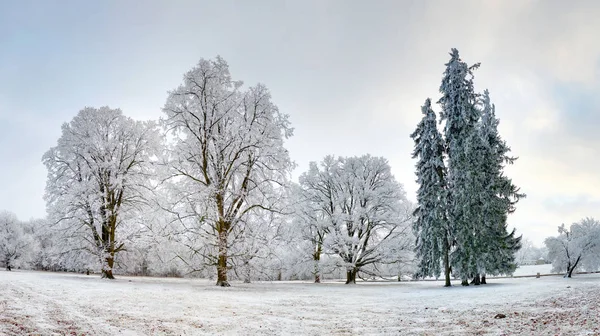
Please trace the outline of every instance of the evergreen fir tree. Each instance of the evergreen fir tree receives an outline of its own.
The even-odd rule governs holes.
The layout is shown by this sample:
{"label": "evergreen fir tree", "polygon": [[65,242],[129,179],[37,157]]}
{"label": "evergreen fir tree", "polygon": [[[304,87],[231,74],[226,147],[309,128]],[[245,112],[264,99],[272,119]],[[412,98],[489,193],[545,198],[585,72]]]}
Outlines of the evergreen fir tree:
{"label": "evergreen fir tree", "polygon": [[507,224],[507,215],[514,212],[516,203],[525,196],[512,182],[509,178],[505,176],[503,171],[506,164],[513,164],[517,158],[509,156],[510,149],[498,132],[499,121],[495,114],[495,106],[491,104],[488,90],[485,90],[482,99],[482,115],[479,132],[484,144],[483,159],[481,167],[486,176],[485,181],[485,205],[483,213],[485,232],[485,248],[480,258],[479,271],[485,279],[485,274],[505,274],[514,272],[516,265],[514,261],[514,255],[521,246],[521,236],[517,237],[514,229],[508,233]]}
{"label": "evergreen fir tree", "polygon": [[416,142],[412,157],[418,159],[416,174],[419,186],[417,197],[418,206],[414,214],[416,218],[413,229],[417,238],[416,247],[416,255],[419,260],[416,276],[421,277],[432,276],[439,277],[441,271],[440,267],[442,260],[444,264],[445,286],[450,286],[449,251],[448,231],[445,206],[446,202],[446,196],[445,180],[446,170],[444,164],[444,142],[437,128],[436,115],[431,106],[431,101],[429,97],[422,108],[423,118],[419,123],[416,130],[410,136]]}
{"label": "evergreen fir tree", "polygon": [[[515,210],[516,203],[525,196],[504,173],[504,166],[514,163],[516,158],[509,156],[510,149],[500,136],[497,129],[499,122],[495,115],[495,107],[490,103],[489,92],[485,91],[481,99],[474,89],[473,72],[480,64],[469,66],[461,60],[457,49],[452,49],[440,87],[442,96],[438,102],[441,107],[440,122],[444,122],[444,150],[447,157],[446,171],[443,164],[444,154],[441,149],[433,154],[431,137],[427,153],[423,140],[427,129],[438,130],[428,125],[436,119],[428,100],[423,108],[425,116],[412,136],[415,140],[414,158],[420,158],[417,170],[420,186],[418,195],[419,207],[416,213],[417,221],[414,228],[417,235],[417,254],[421,260],[418,276],[437,275],[441,272],[439,262],[445,251],[450,251],[450,267],[446,267],[446,271],[452,270],[455,277],[460,277],[463,285],[469,285],[468,279],[473,278],[473,284],[485,283],[486,274],[507,274],[515,270],[514,253],[521,247],[521,237],[516,235],[515,230],[509,232],[507,228],[507,216]],[[441,170],[440,180],[435,180],[431,172],[433,166]],[[447,249],[442,246],[444,242],[448,242]],[[444,233],[447,239],[439,239]],[[441,201],[436,208],[435,201]]]}
{"label": "evergreen fir tree", "polygon": [[471,197],[472,188],[469,173],[473,171],[473,165],[465,150],[469,140],[473,140],[473,134],[477,132],[477,123],[481,112],[476,108],[477,96],[474,90],[472,71],[480,65],[478,63],[470,67],[460,59],[458,50],[452,49],[450,54],[451,58],[447,64],[440,89],[442,96],[438,102],[441,106],[441,120],[445,121],[444,132],[448,157],[448,175],[447,179],[448,191],[448,215],[450,231],[454,241],[455,248],[451,254],[451,260],[452,270],[454,274],[461,277],[463,285],[468,285],[468,279],[476,274],[476,261],[474,257],[476,249],[473,237],[477,220],[474,209],[469,209],[468,204],[472,202]]}
{"label": "evergreen fir tree", "polygon": [[[471,133],[465,144],[465,154],[468,159],[467,164],[464,166],[466,178],[465,188],[468,196],[462,200],[463,216],[470,220],[471,226],[466,229],[470,230],[468,235],[469,239],[468,246],[470,255],[468,256],[469,266],[469,273],[473,278],[472,284],[480,285],[480,274],[484,268],[485,261],[484,258],[489,245],[489,240],[494,238],[487,226],[486,211],[489,200],[488,181],[489,177],[485,165],[488,158],[485,144],[479,132],[476,131]],[[481,123],[477,123],[477,130],[481,128]]]}

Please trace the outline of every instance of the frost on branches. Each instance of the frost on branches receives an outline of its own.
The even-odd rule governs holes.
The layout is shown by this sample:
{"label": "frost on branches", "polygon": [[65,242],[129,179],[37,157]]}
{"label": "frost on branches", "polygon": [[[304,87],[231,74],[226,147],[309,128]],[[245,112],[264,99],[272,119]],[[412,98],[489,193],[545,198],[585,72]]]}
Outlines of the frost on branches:
{"label": "frost on branches", "polygon": [[[414,228],[418,236],[417,251],[421,259],[419,276],[438,275],[440,259],[445,259],[445,241],[450,244],[450,268],[445,261],[446,285],[450,285],[449,270],[457,277],[461,277],[463,285],[469,285],[468,279],[473,278],[473,284],[485,283],[485,274],[507,274],[515,270],[514,254],[521,246],[521,237],[517,237],[514,230],[507,232],[507,215],[515,211],[515,204],[524,196],[504,173],[504,167],[517,159],[508,155],[510,149],[498,134],[497,126],[499,122],[495,115],[495,108],[491,103],[487,90],[481,95],[475,92],[473,81],[473,72],[480,64],[469,66],[461,60],[457,49],[452,49],[440,87],[441,97],[438,102],[441,108],[440,116],[443,126],[444,141],[443,152],[435,122],[435,115],[427,101],[423,109],[424,117],[414,134],[415,146],[414,158],[420,158],[416,168],[419,184],[417,222]],[[444,181],[444,155],[447,156],[447,174]],[[448,238],[444,239],[444,234],[448,234]]]}
{"label": "frost on branches", "polygon": [[553,271],[558,272],[565,272],[565,277],[571,278],[575,269],[583,269],[587,271],[595,271],[599,269],[600,265],[600,222],[592,218],[585,218],[579,222],[572,224],[568,230],[564,224],[558,227],[559,236],[546,238],[545,243],[548,250],[548,257],[553,266]]}
{"label": "frost on branches", "polygon": [[448,222],[446,214],[446,187],[445,183],[446,171],[444,160],[444,141],[437,128],[436,116],[431,106],[431,102],[428,98],[422,108],[423,118],[411,136],[414,140],[415,146],[412,157],[418,159],[417,168],[417,182],[419,186],[417,197],[418,206],[415,212],[416,218],[413,229],[417,237],[416,256],[419,260],[418,269],[415,277],[425,277],[430,276],[439,277],[441,272],[440,265],[443,260],[444,266],[445,286],[450,286],[450,267],[449,263],[450,241]]}
{"label": "frost on branches", "polygon": [[299,179],[300,184],[295,196],[297,200],[294,224],[299,230],[298,235],[306,242],[310,244],[304,248],[310,251],[308,254],[312,264],[312,272],[315,283],[320,283],[322,275],[322,263],[321,258],[323,254],[323,246],[325,238],[330,229],[331,219],[334,216],[335,206],[331,200],[335,192],[336,177],[338,166],[338,161],[328,155],[319,166],[314,162],[309,163],[309,170],[301,175]]}
{"label": "frost on branches", "polygon": [[467,278],[473,276],[477,273],[474,255],[477,253],[474,240],[472,237],[481,218],[478,212],[470,207],[473,200],[472,194],[474,186],[471,174],[475,172],[474,161],[467,154],[467,141],[475,136],[477,124],[480,114],[475,106],[477,99],[473,84],[473,70],[477,68],[479,64],[470,67],[461,60],[456,49],[451,49],[451,60],[446,64],[446,68],[440,89],[442,96],[438,102],[442,109],[440,113],[441,120],[445,122],[444,129],[448,158],[448,217],[454,241],[454,249],[451,255],[452,273],[462,278],[463,284],[467,282]]}
{"label": "frost on branches", "polygon": [[23,222],[19,221],[17,217],[12,213],[5,211],[0,211],[0,265],[2,265],[9,271],[14,267],[26,265],[30,260],[32,256],[30,253],[35,243],[31,235],[27,232]]}
{"label": "frost on branches", "polygon": [[[346,284],[355,283],[358,272],[368,272],[366,267],[377,264],[397,262],[399,250],[388,246],[388,242],[402,242],[405,237],[410,236],[411,206],[407,200],[402,186],[395,180],[385,159],[367,155],[359,157],[338,158],[326,157],[319,167],[315,163],[311,163],[309,171],[301,176],[300,182],[303,196],[303,206],[302,215],[305,235],[310,238],[315,269],[315,282],[320,280],[319,261],[322,253],[337,256],[339,265],[346,269]],[[389,255],[392,251],[396,255]]]}
{"label": "frost on branches", "polygon": [[278,212],[283,208],[280,189],[286,184],[293,165],[283,145],[284,140],[293,134],[287,116],[281,113],[271,100],[270,93],[264,85],[258,85],[242,90],[242,82],[231,79],[228,65],[221,57],[211,60],[202,59],[195,67],[185,74],[181,86],[170,92],[163,110],[166,116],[162,122],[164,128],[173,139],[166,158],[175,198],[168,209],[185,231],[191,234],[196,243],[188,245],[193,249],[198,249],[205,263],[217,266],[217,286],[229,286],[227,270],[232,266],[229,253],[245,226],[250,215],[261,211]]}
{"label": "frost on branches", "polygon": [[116,255],[125,249],[127,238],[133,236],[140,226],[139,219],[148,204],[148,193],[153,172],[152,161],[155,156],[158,137],[154,123],[136,121],[124,116],[120,110],[103,107],[97,109],[88,107],[80,111],[71,122],[62,125],[62,134],[56,145],[43,155],[43,161],[48,171],[48,177],[45,197],[51,221],[57,230],[61,231],[66,251],[76,257],[82,254],[73,252],[87,251],[100,263],[103,277],[113,279],[113,269]]}
{"label": "frost on branches", "polygon": [[478,131],[479,147],[472,156],[477,158],[476,163],[479,167],[477,171],[480,177],[478,194],[482,200],[482,227],[478,236],[477,272],[475,282],[478,282],[478,275],[482,276],[485,282],[485,273],[495,275],[513,273],[516,268],[515,257],[516,253],[521,247],[521,236],[516,236],[515,228],[509,233],[507,226],[507,215],[514,212],[516,203],[525,196],[504,173],[504,167],[515,162],[517,158],[509,156],[510,149],[498,132],[499,121],[495,114],[495,107],[490,101],[489,91],[485,90],[481,98],[482,113]]}

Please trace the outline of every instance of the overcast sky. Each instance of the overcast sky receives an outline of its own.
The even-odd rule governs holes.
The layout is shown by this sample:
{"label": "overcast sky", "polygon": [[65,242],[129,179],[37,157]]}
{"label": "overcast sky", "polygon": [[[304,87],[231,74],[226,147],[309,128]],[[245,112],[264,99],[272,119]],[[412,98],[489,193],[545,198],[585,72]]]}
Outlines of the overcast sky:
{"label": "overcast sky", "polygon": [[415,199],[414,162],[410,157],[413,144],[409,136],[421,117],[420,107],[428,96],[437,101],[441,76],[451,48],[457,47],[466,63],[483,63],[476,73],[476,90],[489,89],[501,121],[500,132],[520,159],[507,172],[528,196],[509,219],[511,225],[539,245],[562,223],[569,224],[587,216],[600,218],[600,93],[600,1],[503,0],[493,1],[304,1],[22,1],[0,0],[0,207],[14,212],[22,219],[45,216],[44,190],[47,173],[40,160],[44,152],[57,143],[61,124],[70,120],[82,107],[107,105],[121,108],[125,114],[138,119],[159,119],[168,91],[181,83],[182,75],[201,59],[220,55],[227,60],[233,77],[248,84],[265,83],[281,111],[289,114],[296,133],[286,144],[298,166],[295,177],[307,168],[309,161],[318,161],[328,154],[345,156],[369,153],[388,158],[397,179],[404,184],[411,199]]}

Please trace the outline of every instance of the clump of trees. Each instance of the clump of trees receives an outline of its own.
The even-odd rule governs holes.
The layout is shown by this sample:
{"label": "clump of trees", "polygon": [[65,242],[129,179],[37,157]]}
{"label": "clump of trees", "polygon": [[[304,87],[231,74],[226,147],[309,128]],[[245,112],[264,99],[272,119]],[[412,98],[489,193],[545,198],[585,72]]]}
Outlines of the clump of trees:
{"label": "clump of trees", "polygon": [[460,278],[466,287],[470,278],[475,285],[486,282],[486,274],[509,274],[515,269],[514,254],[521,246],[521,237],[507,230],[507,215],[515,211],[515,204],[525,196],[504,173],[504,167],[515,162],[516,158],[509,156],[510,149],[498,132],[499,121],[487,90],[480,94],[475,91],[472,73],[479,67],[479,63],[470,66],[460,59],[458,50],[452,48],[440,88],[441,97],[438,101],[440,108],[440,122],[444,122],[443,133],[437,129],[436,115],[432,107],[431,100],[427,99],[422,109],[423,118],[411,136],[415,142],[413,157],[417,159],[417,181],[420,185],[417,196],[418,206],[415,212],[416,220],[413,228],[417,237],[416,252],[419,262],[416,277],[439,276],[443,269],[445,277],[445,286],[450,286],[450,274]]}
{"label": "clump of trees", "polygon": [[567,229],[564,224],[558,227],[559,236],[546,238],[545,243],[548,250],[548,258],[552,263],[553,271],[558,272],[564,272],[566,277],[571,278],[573,273],[576,269],[580,269],[588,271],[597,271],[600,267],[600,222],[592,218],[586,218],[578,222],[573,224]]}
{"label": "clump of trees", "polygon": [[0,263],[9,271],[16,267],[26,266],[31,260],[33,256],[31,252],[35,249],[36,242],[32,234],[31,229],[27,223],[19,221],[16,215],[6,211],[0,212]]}
{"label": "clump of trees", "polygon": [[541,263],[546,263],[548,252],[546,246],[536,247],[530,239],[524,238],[521,242],[522,247],[515,255],[515,259],[516,263],[520,266]]}
{"label": "clump of trees", "polygon": [[[317,282],[325,275],[338,276],[342,269],[348,283],[354,283],[357,277],[386,275],[405,272],[412,261],[412,205],[407,201],[402,185],[395,180],[386,159],[368,156],[341,158],[326,157],[320,168],[314,162],[297,185],[289,181],[294,166],[283,143],[294,133],[287,117],[273,102],[268,89],[262,84],[247,87],[231,76],[227,62],[219,57],[211,60],[202,59],[184,75],[181,85],[169,92],[160,121],[136,121],[125,116],[121,110],[108,107],[86,107],[62,127],[62,133],[56,144],[44,154],[43,160],[48,172],[46,191],[48,218],[31,222],[30,229],[35,244],[22,245],[18,239],[26,236],[16,217],[6,216],[5,226],[17,233],[0,235],[12,244],[2,244],[4,262],[11,267],[24,255],[13,250],[32,251],[29,266],[39,269],[102,273],[103,278],[112,279],[116,273],[171,276],[196,276],[214,278],[218,286],[230,286],[230,277],[248,282],[252,280],[314,277]],[[324,195],[323,186],[331,189]]]}
{"label": "clump of trees", "polygon": [[[326,156],[321,162],[312,162],[296,184],[289,179],[294,165],[283,143],[294,134],[287,115],[278,109],[265,85],[246,86],[231,76],[227,62],[219,57],[201,61],[184,75],[180,86],[169,92],[160,121],[136,121],[125,116],[120,109],[86,107],[62,127],[60,139],[42,157],[48,172],[46,195],[48,219],[21,222],[7,212],[0,215],[0,262],[8,266],[26,265],[40,269],[99,273],[111,280],[116,273],[169,276],[196,276],[214,279],[218,286],[229,286],[231,278],[245,281],[310,278],[319,283],[326,277],[345,277],[347,284],[355,283],[357,278],[400,278],[408,273],[420,277],[444,275],[448,286],[452,275],[461,279],[465,286],[471,278],[475,284],[484,283],[486,274],[510,273],[515,267],[515,253],[521,245],[521,238],[507,228],[507,218],[523,195],[504,173],[504,167],[516,160],[498,132],[498,119],[488,91],[476,93],[472,74],[480,65],[469,66],[461,60],[457,50],[453,49],[440,86],[439,118],[429,98],[422,108],[423,118],[412,135],[418,182],[417,207],[407,200],[402,184],[395,180],[387,159],[368,155],[349,157]],[[593,259],[582,257],[566,264],[571,270]]]}

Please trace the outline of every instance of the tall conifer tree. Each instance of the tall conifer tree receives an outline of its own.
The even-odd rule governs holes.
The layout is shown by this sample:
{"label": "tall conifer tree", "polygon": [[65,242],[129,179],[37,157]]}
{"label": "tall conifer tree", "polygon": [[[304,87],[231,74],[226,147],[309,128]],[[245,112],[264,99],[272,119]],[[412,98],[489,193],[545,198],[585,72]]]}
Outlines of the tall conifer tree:
{"label": "tall conifer tree", "polygon": [[444,143],[441,135],[437,128],[436,115],[431,106],[431,101],[429,97],[422,108],[423,118],[419,123],[416,130],[410,135],[415,141],[415,146],[412,156],[418,160],[416,173],[419,186],[417,197],[418,206],[415,212],[416,219],[413,229],[417,238],[416,247],[416,255],[419,260],[417,277],[434,276],[438,278],[441,272],[440,267],[442,260],[444,264],[445,286],[450,286],[449,251],[450,247],[446,214],[446,196],[445,179],[446,171],[444,163]]}
{"label": "tall conifer tree", "polygon": [[442,96],[438,102],[441,106],[441,120],[445,122],[444,132],[448,157],[448,216],[451,232],[456,246],[451,255],[452,270],[454,274],[461,277],[463,285],[468,285],[468,279],[476,274],[477,268],[475,257],[477,247],[473,238],[474,228],[478,219],[475,211],[467,206],[472,202],[471,195],[473,189],[472,180],[469,174],[473,172],[473,164],[465,149],[469,140],[473,140],[473,134],[477,132],[477,124],[481,112],[476,108],[477,96],[474,89],[473,80],[473,70],[477,68],[479,64],[469,66],[461,60],[457,49],[452,49],[450,54],[451,58],[447,64],[440,89]]}
{"label": "tall conifer tree", "polygon": [[485,175],[485,205],[483,213],[484,225],[486,230],[485,241],[485,248],[479,259],[480,261],[478,272],[482,274],[482,282],[485,283],[485,274],[504,274],[513,272],[515,268],[514,255],[521,246],[521,236],[516,236],[515,229],[508,233],[507,224],[507,215],[515,211],[515,206],[518,201],[525,196],[504,173],[505,165],[514,163],[517,158],[509,156],[510,148],[501,137],[498,131],[499,120],[495,116],[495,106],[491,104],[488,90],[485,90],[481,100],[482,114],[479,132],[484,144],[483,160],[481,168]]}
{"label": "tall conifer tree", "polygon": [[[419,158],[417,173],[419,184],[417,218],[414,228],[417,237],[417,255],[420,260],[418,276],[438,276],[440,272],[440,259],[450,254],[450,261],[445,263],[446,285],[449,285],[449,272],[462,279],[462,285],[469,285],[468,279],[473,278],[473,284],[485,283],[485,274],[505,274],[514,271],[514,253],[521,247],[521,237],[507,229],[507,216],[515,210],[516,203],[525,196],[504,173],[504,166],[514,163],[516,158],[509,156],[510,149],[500,136],[497,129],[499,122],[495,115],[495,107],[491,104],[488,90],[481,96],[475,92],[473,81],[473,70],[479,67],[479,63],[469,66],[461,60],[456,49],[452,48],[440,88],[442,96],[438,102],[441,106],[440,119],[444,124],[442,139],[435,125],[435,114],[428,99],[422,109],[424,116],[412,136],[415,141],[414,158]],[[446,168],[443,162],[446,154]]]}

